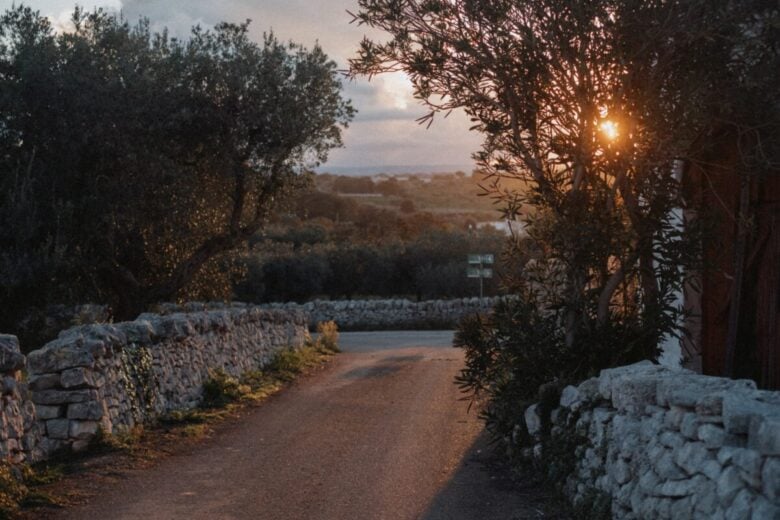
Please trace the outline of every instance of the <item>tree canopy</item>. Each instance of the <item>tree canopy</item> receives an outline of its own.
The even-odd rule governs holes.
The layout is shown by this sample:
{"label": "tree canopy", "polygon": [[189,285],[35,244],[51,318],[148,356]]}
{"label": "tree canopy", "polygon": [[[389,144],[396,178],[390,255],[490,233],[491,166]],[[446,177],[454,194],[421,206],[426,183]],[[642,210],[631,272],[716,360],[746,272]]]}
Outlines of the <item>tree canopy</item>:
{"label": "tree canopy", "polygon": [[[351,61],[352,74],[370,75],[401,70],[410,76],[417,96],[431,111],[424,120],[462,108],[485,138],[483,148],[475,155],[486,178],[485,190],[502,203],[508,218],[520,218],[522,208],[530,205],[531,232],[560,276],[541,275],[553,300],[542,303],[564,314],[566,344],[574,346],[576,337],[612,321],[642,317],[645,349],[649,356],[661,335],[675,328],[677,310],[673,299],[682,282],[681,267],[695,260],[675,222],[674,208],[686,204],[680,197],[680,172],[702,159],[714,133],[731,131],[743,152],[744,163],[755,174],[777,164],[778,96],[778,12],[776,3],[759,0],[743,1],[539,0],[360,0],[355,22],[386,31],[390,37],[386,42],[363,41],[358,56]],[[502,179],[524,180],[529,190],[504,189]],[[539,272],[526,272],[526,289]]]}
{"label": "tree canopy", "polygon": [[[364,40],[350,67],[354,76],[403,70],[411,79],[417,96],[431,111],[422,122],[462,108],[485,139],[475,157],[485,178],[484,191],[501,203],[508,218],[524,219],[535,255],[516,279],[509,281],[517,298],[500,303],[488,319],[476,318],[463,322],[454,342],[466,349],[466,366],[459,379],[465,390],[488,393],[487,424],[507,438],[514,438],[513,427],[524,422],[518,414],[546,388],[554,398],[554,389],[590,377],[603,368],[657,357],[662,337],[682,333],[678,296],[687,277],[701,267],[702,217],[696,226],[681,226],[682,211],[687,205],[679,178],[695,168],[726,162],[743,178],[776,175],[780,161],[780,103],[777,86],[780,75],[780,12],[774,0],[359,0],[354,22],[385,31],[390,37],[382,41]],[[726,214],[745,230],[751,223],[744,215]],[[526,189],[507,188],[505,179],[519,180]]]}
{"label": "tree canopy", "polygon": [[248,24],[218,24],[212,31],[195,27],[187,40],[151,32],[148,21],[131,24],[114,13],[74,11],[72,32],[55,33],[47,19],[28,7],[13,7],[0,16],[0,272],[5,301],[11,300],[14,308],[80,300],[110,302],[119,318],[131,316],[149,302],[188,296],[214,297],[230,285],[218,283],[225,272],[224,253],[241,245],[261,227],[279,199],[306,182],[310,169],[326,160],[330,149],[341,146],[341,130],[353,117],[354,109],[342,97],[335,65],[318,46],[308,50],[294,43],[282,43],[269,33],[259,44],[249,39]]}

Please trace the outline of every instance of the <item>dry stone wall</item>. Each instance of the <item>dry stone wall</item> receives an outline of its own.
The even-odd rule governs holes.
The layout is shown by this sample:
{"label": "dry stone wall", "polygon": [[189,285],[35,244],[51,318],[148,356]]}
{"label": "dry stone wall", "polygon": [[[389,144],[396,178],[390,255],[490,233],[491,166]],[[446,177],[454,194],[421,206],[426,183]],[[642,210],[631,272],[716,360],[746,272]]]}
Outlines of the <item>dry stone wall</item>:
{"label": "dry stone wall", "polygon": [[[85,448],[98,432],[112,433],[151,421],[173,411],[193,408],[200,403],[203,385],[212,369],[221,369],[234,376],[263,367],[280,348],[301,346],[307,336],[307,319],[302,313],[266,310],[255,307],[227,309],[165,315],[145,314],[133,322],[80,326],[62,332],[57,339],[30,353],[25,362],[14,336],[0,336],[0,370],[3,374],[3,403],[0,427],[0,457],[16,461],[43,459],[58,449],[69,448],[77,450]],[[26,367],[28,374],[27,384],[21,384],[19,369]]]}
{"label": "dry stone wall", "polygon": [[361,330],[454,328],[462,317],[472,314],[489,312],[498,301],[499,297],[474,298],[446,300],[432,300],[416,302],[405,299],[373,300],[316,300],[302,304],[290,303],[278,303],[266,305],[269,308],[291,310],[296,310],[306,313],[309,317],[311,327],[322,321],[335,321],[341,330]]}
{"label": "dry stone wall", "polygon": [[13,335],[0,335],[0,376],[2,380],[0,389],[1,393],[0,402],[0,458],[17,463],[26,461],[35,449],[40,439],[40,427],[36,420],[34,406],[29,397],[29,392],[27,386],[22,379],[22,371],[25,367],[25,357],[21,354],[18,339]]}
{"label": "dry stone wall", "polygon": [[727,379],[700,375],[683,369],[673,369],[644,362],[635,365],[602,371],[600,376],[563,390],[558,408],[543,414],[540,405],[533,405],[525,411],[526,428],[536,443],[533,448],[526,448],[526,455],[550,463],[549,456],[562,444],[574,440],[574,468],[565,483],[564,491],[576,503],[586,504],[596,497],[607,498],[613,518],[628,519],[683,518],[780,520],[780,392],[758,391],[752,381]]}

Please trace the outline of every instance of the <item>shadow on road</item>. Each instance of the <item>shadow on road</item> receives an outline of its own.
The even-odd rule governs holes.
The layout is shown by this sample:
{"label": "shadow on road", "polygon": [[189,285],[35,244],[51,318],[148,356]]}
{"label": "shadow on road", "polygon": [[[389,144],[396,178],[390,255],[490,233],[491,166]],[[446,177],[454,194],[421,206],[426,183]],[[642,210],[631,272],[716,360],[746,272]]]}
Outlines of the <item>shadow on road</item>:
{"label": "shadow on road", "polygon": [[400,371],[403,367],[421,360],[425,357],[421,355],[411,355],[409,356],[392,356],[383,358],[379,364],[365,367],[359,367],[349,371],[341,375],[341,379],[351,379],[374,378],[383,377]]}
{"label": "shadow on road", "polygon": [[507,520],[528,520],[543,519],[566,520],[572,519],[564,511],[558,497],[532,481],[529,477],[514,475],[495,447],[489,443],[489,435],[484,431],[475,441],[466,453],[451,479],[436,495],[425,513],[420,516],[420,520],[471,520],[476,519]]}

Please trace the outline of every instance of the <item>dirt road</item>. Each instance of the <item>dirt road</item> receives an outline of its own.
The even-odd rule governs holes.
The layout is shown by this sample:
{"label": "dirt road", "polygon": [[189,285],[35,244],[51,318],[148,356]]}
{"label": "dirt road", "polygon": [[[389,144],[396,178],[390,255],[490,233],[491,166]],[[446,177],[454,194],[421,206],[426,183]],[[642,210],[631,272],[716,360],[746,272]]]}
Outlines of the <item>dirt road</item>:
{"label": "dirt road", "polygon": [[342,352],[327,369],[304,380],[268,401],[235,426],[214,436],[192,453],[173,456],[122,481],[85,506],[63,512],[62,518],[85,519],[319,519],[326,520],[413,519],[498,519],[505,520],[542,518],[537,501],[507,481],[505,472],[494,467],[476,413],[468,412],[452,379],[463,364],[462,352],[451,347],[452,332],[342,333]]}

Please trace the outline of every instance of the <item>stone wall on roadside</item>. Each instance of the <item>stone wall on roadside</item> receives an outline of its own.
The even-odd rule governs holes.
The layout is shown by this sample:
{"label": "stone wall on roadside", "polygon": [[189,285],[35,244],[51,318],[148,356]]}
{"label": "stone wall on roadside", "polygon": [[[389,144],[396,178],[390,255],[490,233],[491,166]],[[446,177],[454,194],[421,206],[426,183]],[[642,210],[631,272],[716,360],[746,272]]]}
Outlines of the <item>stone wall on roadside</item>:
{"label": "stone wall on roadside", "polygon": [[416,302],[405,299],[361,300],[316,300],[302,304],[292,303],[277,303],[265,305],[269,308],[300,311],[308,314],[310,328],[323,321],[335,321],[341,330],[430,329],[454,328],[462,317],[472,314],[489,312],[501,297],[478,297],[447,300],[431,300]]}
{"label": "stone wall on roadside", "polygon": [[27,358],[28,383],[40,432],[34,458],[41,458],[61,448],[85,448],[99,431],[111,433],[149,422],[172,411],[190,409],[199,404],[204,382],[209,378],[209,370],[222,369],[234,376],[262,367],[281,347],[302,345],[307,334],[306,318],[302,313],[267,310],[254,307],[228,309],[164,315],[144,314],[132,322],[80,326],[61,332],[57,339],[30,353]]}
{"label": "stone wall on roadside", "polygon": [[549,466],[559,446],[574,440],[574,470],[565,482],[564,490],[574,503],[586,504],[600,497],[610,503],[612,517],[623,519],[683,518],[780,520],[780,392],[759,391],[752,381],[703,376],[683,369],[673,369],[643,362],[634,365],[601,371],[600,376],[563,390],[558,408],[543,413],[539,405],[530,406],[525,413],[526,429],[536,444],[524,450],[526,456],[539,459]]}
{"label": "stone wall on roadside", "polygon": [[17,463],[26,461],[38,444],[40,437],[40,429],[35,419],[35,410],[26,385],[22,378],[22,371],[25,367],[25,357],[21,354],[18,340],[15,336],[0,334],[0,394],[0,459],[7,460]]}

